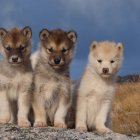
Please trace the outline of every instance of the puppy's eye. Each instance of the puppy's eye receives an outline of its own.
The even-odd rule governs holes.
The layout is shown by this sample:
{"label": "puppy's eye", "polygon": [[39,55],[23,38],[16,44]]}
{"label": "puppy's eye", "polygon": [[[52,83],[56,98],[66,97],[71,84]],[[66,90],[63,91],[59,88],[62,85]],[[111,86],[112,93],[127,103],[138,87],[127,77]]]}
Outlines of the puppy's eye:
{"label": "puppy's eye", "polygon": [[116,61],[112,60],[111,59],[110,63],[114,63]]}
{"label": "puppy's eye", "polygon": [[62,51],[63,53],[67,53],[68,51],[68,49],[63,48]]}
{"label": "puppy's eye", "polygon": [[19,48],[20,51],[24,51],[25,49],[25,47],[21,46]]}
{"label": "puppy's eye", "polygon": [[5,47],[6,50],[9,51],[12,49],[9,45],[8,47]]}
{"label": "puppy's eye", "polygon": [[102,63],[102,60],[100,59],[96,61],[98,61],[98,63]]}
{"label": "puppy's eye", "polygon": [[52,53],[53,52],[53,48],[47,48],[48,53]]}

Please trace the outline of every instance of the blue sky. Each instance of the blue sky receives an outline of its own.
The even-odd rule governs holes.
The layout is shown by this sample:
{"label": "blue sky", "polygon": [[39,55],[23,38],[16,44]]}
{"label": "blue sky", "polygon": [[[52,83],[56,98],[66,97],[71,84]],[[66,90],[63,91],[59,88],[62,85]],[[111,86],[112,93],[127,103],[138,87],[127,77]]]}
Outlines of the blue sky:
{"label": "blue sky", "polygon": [[38,38],[39,31],[43,28],[53,29],[56,28],[61,28],[65,30],[70,30],[72,29],[76,31],[78,35],[77,49],[74,60],[71,66],[71,74],[73,79],[79,78],[86,64],[87,60],[87,56],[89,51],[89,47],[90,43],[94,40],[99,41],[109,40],[110,41],[121,42],[125,45],[125,49],[124,64],[120,73],[120,75],[124,75],[138,73],[140,72],[140,62],[139,64],[140,56],[140,0],[35,0],[1,0],[0,9],[0,27],[11,28],[16,26],[23,27],[27,25],[32,27],[33,33],[33,46],[34,50],[38,47],[39,37]]}

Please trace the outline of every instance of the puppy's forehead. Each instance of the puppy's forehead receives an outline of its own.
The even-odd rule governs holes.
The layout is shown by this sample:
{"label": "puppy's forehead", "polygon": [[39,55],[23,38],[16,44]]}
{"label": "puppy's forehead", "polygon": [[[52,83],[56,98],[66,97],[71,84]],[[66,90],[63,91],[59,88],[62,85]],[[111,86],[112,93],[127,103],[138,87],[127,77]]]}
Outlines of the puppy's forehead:
{"label": "puppy's forehead", "polygon": [[22,31],[16,28],[13,29],[8,31],[7,35],[5,36],[4,43],[7,43],[13,45],[13,47],[15,47],[19,44],[26,42],[25,38],[21,32]]}
{"label": "puppy's forehead", "polygon": [[118,53],[117,48],[115,43],[109,42],[111,43],[107,42],[103,42],[105,43],[99,43],[96,49],[97,49],[95,52],[98,57],[102,57],[106,59],[110,59],[111,58],[116,57],[117,53]]}
{"label": "puppy's forehead", "polygon": [[68,42],[69,44],[69,40],[67,36],[67,33],[61,30],[55,30],[50,32],[49,41],[53,42],[58,46],[63,43],[67,44]]}
{"label": "puppy's forehead", "polygon": [[60,43],[59,45],[52,41],[52,42],[49,43],[49,47],[54,49],[55,50],[62,50],[63,48],[68,49],[68,47],[66,43],[64,42]]}

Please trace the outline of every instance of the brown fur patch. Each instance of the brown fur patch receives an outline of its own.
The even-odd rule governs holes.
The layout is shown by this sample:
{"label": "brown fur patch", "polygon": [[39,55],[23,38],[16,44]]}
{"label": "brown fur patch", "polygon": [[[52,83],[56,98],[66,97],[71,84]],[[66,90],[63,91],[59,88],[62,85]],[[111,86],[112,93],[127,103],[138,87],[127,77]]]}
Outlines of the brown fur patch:
{"label": "brown fur patch", "polygon": [[28,41],[24,35],[22,34],[21,30],[17,28],[12,28],[14,29],[9,30],[5,37],[4,38],[2,42],[2,43],[5,47],[10,46],[12,48],[19,48],[21,44],[22,45],[25,46],[28,42]]}
{"label": "brown fur patch", "polygon": [[57,30],[52,30],[48,32],[50,33],[48,39],[44,41],[42,41],[43,45],[47,44],[45,43],[48,42],[46,43],[54,42],[56,46],[58,46],[63,43],[67,44],[66,45],[71,47],[73,45],[72,41],[68,38],[67,34],[68,33],[64,31],[59,29],[55,29]]}
{"label": "brown fur patch", "polygon": [[7,59],[9,63],[19,63],[17,64],[24,62],[30,57],[31,49],[31,40],[32,32],[30,27],[26,26],[26,27],[22,29],[16,28],[10,29],[12,30],[8,30],[2,29],[4,30],[0,29],[3,31],[5,30],[5,34],[2,39],[2,48],[1,48],[3,53],[2,55],[6,56],[6,60]]}
{"label": "brown fur patch", "polygon": [[[48,63],[53,67],[57,69],[61,67],[61,69],[64,65],[64,67],[68,65],[69,65],[70,62],[72,58],[75,44],[68,35],[70,33],[59,29],[55,30],[48,31],[46,30],[44,29],[40,34],[40,39],[42,36],[41,44],[41,48],[42,46],[43,50],[44,48],[46,53],[43,55],[46,55]],[[56,60],[60,60],[60,63],[56,64],[55,61]],[[46,35],[43,34],[45,34],[44,32],[46,31]],[[44,36],[46,37],[44,38],[43,38]],[[74,33],[73,31],[72,33]]]}

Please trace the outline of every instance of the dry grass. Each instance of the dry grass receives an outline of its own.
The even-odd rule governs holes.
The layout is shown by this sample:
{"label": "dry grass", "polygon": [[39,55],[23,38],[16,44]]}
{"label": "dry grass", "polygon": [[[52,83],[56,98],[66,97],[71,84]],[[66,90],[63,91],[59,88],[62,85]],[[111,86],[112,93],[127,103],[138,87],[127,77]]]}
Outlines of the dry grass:
{"label": "dry grass", "polygon": [[130,134],[135,133],[140,134],[140,83],[128,83],[120,85],[118,83],[117,88],[117,90],[116,95],[114,99],[113,105],[112,120],[112,126],[114,131],[119,133]]}

